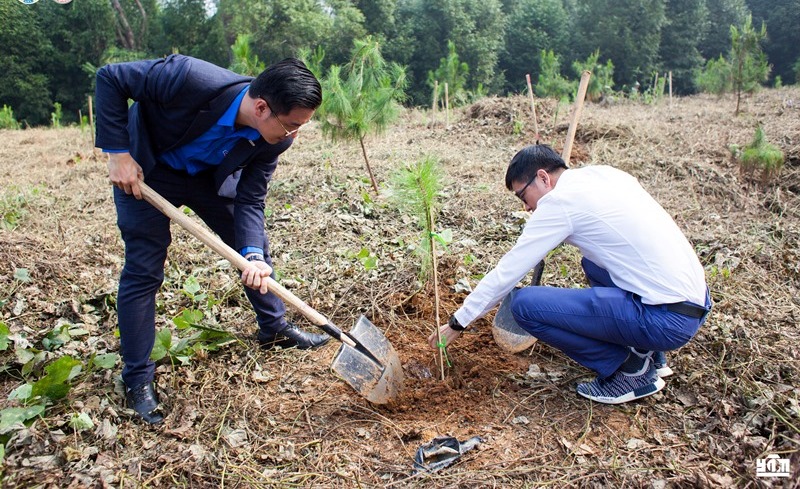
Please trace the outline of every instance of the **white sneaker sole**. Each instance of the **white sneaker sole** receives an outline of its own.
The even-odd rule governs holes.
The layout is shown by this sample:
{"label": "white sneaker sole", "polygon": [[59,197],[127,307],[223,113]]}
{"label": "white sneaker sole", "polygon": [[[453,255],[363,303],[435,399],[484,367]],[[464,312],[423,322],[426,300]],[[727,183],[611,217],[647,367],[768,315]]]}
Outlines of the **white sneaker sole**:
{"label": "white sneaker sole", "polygon": [[577,391],[578,394],[593,401],[606,404],[620,404],[649,396],[658,392],[664,388],[665,384],[664,380],[659,377],[654,383],[640,388],[615,398],[599,396],[594,396]]}
{"label": "white sneaker sole", "polygon": [[667,365],[664,366],[657,369],[656,370],[656,374],[661,378],[662,378],[673,375],[674,371]]}

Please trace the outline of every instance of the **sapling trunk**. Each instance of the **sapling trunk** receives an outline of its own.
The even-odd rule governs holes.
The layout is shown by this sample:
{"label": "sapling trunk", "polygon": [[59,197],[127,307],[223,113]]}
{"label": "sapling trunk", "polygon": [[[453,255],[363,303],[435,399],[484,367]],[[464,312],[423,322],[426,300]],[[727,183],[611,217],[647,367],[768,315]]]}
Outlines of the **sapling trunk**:
{"label": "sapling trunk", "polygon": [[[428,157],[423,160],[419,161],[412,165],[407,165],[397,171],[394,176],[392,188],[392,197],[400,208],[405,210],[416,218],[418,225],[422,231],[422,240],[416,251],[422,260],[420,272],[420,277],[424,282],[432,278],[432,285],[434,293],[434,302],[435,316],[434,333],[438,335],[438,328],[441,323],[437,252],[436,241],[439,240],[444,246],[449,238],[446,232],[436,233],[436,227],[437,197],[439,196],[441,184],[441,178],[435,158]],[[438,360],[441,377],[444,381],[445,373],[444,368],[446,360],[445,345],[439,336]]]}
{"label": "sapling trunk", "polygon": [[369,177],[374,190],[376,194],[379,194],[379,190],[371,168],[365,147],[364,142],[364,137],[360,137],[359,140]]}
{"label": "sapling trunk", "polygon": [[[441,323],[440,316],[440,300],[438,282],[438,266],[435,242],[433,231],[435,229],[433,211],[433,207],[429,206],[427,208],[427,236],[432,270],[432,274],[434,294],[434,302],[435,316],[434,331],[438,333],[438,328]],[[441,380],[445,380],[443,347],[438,348],[440,372]],[[440,342],[443,340],[440,336]]]}

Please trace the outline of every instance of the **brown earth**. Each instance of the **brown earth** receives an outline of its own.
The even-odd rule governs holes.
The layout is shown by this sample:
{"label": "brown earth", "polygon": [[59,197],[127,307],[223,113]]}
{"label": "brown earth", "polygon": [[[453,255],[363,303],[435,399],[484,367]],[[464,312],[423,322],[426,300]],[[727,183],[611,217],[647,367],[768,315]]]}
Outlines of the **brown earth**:
{"label": "brown earth", "polygon": [[[0,409],[20,405],[6,397],[53,359],[68,354],[85,362],[68,395],[28,426],[9,431],[3,466],[3,487],[511,487],[542,485],[561,487],[797,487],[800,473],[800,356],[798,346],[800,211],[800,88],[762,91],[746,101],[744,113],[733,116],[734,101],[700,95],[647,105],[625,101],[586,105],[578,130],[571,164],[609,164],[635,174],[686,231],[705,267],[716,306],[695,340],[669,357],[675,373],[659,395],[617,407],[595,404],[575,396],[574,385],[592,374],[542,343],[518,355],[501,351],[492,340],[489,315],[447,349],[451,364],[441,381],[436,353],[425,342],[437,322],[432,289],[418,280],[418,261],[410,249],[420,238],[413,218],[397,211],[385,186],[379,198],[372,194],[358,145],[328,143],[312,122],[281,161],[268,198],[267,226],[281,283],[346,330],[363,313],[385,333],[400,355],[406,380],[399,397],[389,406],[370,405],[328,368],[339,346],[332,343],[317,351],[261,351],[254,342],[255,322],[231,266],[176,227],[156,316],[159,330],[187,307],[204,309],[204,325],[228,331],[238,339],[216,351],[200,350],[184,364],[161,361],[156,380],[168,415],[163,426],[151,428],[133,420],[120,395],[119,363],[112,369],[88,368],[91,356],[118,351],[114,302],[123,253],[102,154],[92,150],[90,134],[79,129],[0,131],[0,202],[5,216],[18,215],[18,225],[0,229],[0,320],[12,330],[12,345],[0,354],[5,366],[0,378]],[[437,156],[447,177],[438,227],[453,229],[454,240],[440,258],[441,322],[456,310],[465,295],[457,283],[475,284],[513,244],[525,220],[518,203],[503,186],[504,169],[515,152],[536,138],[527,98],[488,98],[449,115],[409,110],[385,136],[369,138],[367,147],[377,179],[385,184],[397,167],[427,155]],[[788,159],[779,177],[767,185],[739,172],[727,146],[748,144],[759,122]],[[435,473],[411,476],[416,448],[441,435],[484,440],[452,466]],[[565,245],[549,257],[543,282],[564,287],[584,285],[577,251]],[[33,372],[24,374],[14,348],[42,350],[42,338],[65,323],[87,331],[42,357]],[[536,103],[540,138],[561,149],[570,107],[541,100]],[[789,479],[756,477],[756,462],[773,453],[792,460]],[[181,289],[194,276],[215,304],[194,304]],[[68,423],[73,414],[87,413],[95,428],[77,432]],[[369,270],[355,257],[363,248],[377,257],[377,267]],[[27,269],[32,281],[19,280],[19,269]]]}

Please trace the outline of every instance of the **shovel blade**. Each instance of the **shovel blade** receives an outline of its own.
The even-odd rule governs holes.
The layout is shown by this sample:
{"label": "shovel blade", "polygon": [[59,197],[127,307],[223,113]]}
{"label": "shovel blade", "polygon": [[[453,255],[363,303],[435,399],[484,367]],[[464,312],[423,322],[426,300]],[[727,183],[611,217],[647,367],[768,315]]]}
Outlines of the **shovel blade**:
{"label": "shovel blade", "polygon": [[517,291],[516,289],[504,298],[494,318],[492,332],[495,342],[503,349],[513,353],[517,353],[526,350],[535,344],[537,339],[521,327],[516,322],[511,311],[511,303]]}
{"label": "shovel blade", "polygon": [[402,366],[396,351],[380,330],[362,315],[348,334],[355,339],[379,361],[379,363],[357,349],[343,343],[333,360],[332,369],[345,381],[349,384],[360,394],[372,403],[380,404],[388,403],[396,397],[403,383],[403,375]]}

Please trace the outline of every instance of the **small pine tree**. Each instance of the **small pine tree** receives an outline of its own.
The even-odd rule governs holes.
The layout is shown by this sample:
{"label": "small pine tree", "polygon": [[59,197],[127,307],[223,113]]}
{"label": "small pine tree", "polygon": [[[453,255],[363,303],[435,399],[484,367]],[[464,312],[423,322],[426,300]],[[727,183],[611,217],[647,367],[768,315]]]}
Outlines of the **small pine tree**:
{"label": "small pine tree", "polygon": [[756,130],[753,141],[741,151],[740,162],[740,170],[743,174],[748,175],[753,173],[760,168],[761,171],[761,180],[763,184],[767,184],[771,180],[778,175],[783,165],[785,157],[782,151],[767,141],[763,128],[760,124]]}
{"label": "small pine tree", "polygon": [[452,41],[448,40],[448,57],[440,59],[439,67],[434,71],[429,71],[427,76],[428,84],[431,88],[438,87],[438,93],[434,95],[440,101],[444,100],[444,84],[448,83],[448,95],[453,105],[462,105],[468,102],[469,96],[465,88],[466,82],[469,72],[468,64],[460,61],[456,49],[456,44]]}
{"label": "small pine tree", "polygon": [[[400,209],[415,217],[422,232],[421,242],[416,251],[421,260],[420,277],[424,280],[432,279],[435,299],[435,320],[434,331],[438,331],[441,321],[438,285],[438,269],[436,245],[437,242],[445,246],[453,239],[451,230],[437,231],[436,218],[440,210],[440,197],[442,186],[442,175],[438,160],[432,157],[427,157],[421,160],[403,167],[396,172],[392,181],[393,200]],[[439,360],[442,379],[444,379],[445,345],[440,343],[439,352]]]}
{"label": "small pine tree", "polygon": [[252,36],[249,34],[239,34],[231,47],[233,56],[233,61],[230,67],[231,71],[248,76],[257,76],[266,69],[265,62],[260,61],[257,55],[251,51],[250,44]]}
{"label": "small pine tree", "polygon": [[565,99],[569,99],[576,90],[576,83],[568,80],[561,75],[560,70],[560,61],[557,55],[551,50],[541,50],[540,55],[541,60],[540,62],[541,70],[534,90],[537,95],[544,98],[548,97],[555,98],[559,100]]}
{"label": "small pine tree", "polygon": [[15,119],[14,114],[12,108],[4,104],[0,113],[0,129],[11,129],[15,130],[20,128],[19,122]]}
{"label": "small pine tree", "polygon": [[756,31],[752,25],[752,16],[748,16],[741,30],[734,26],[730,27],[731,37],[731,50],[730,59],[733,89],[737,97],[737,102],[735,114],[739,113],[742,93],[754,93],[768,78],[770,70],[766,55],[762,50],[760,44],[766,37],[766,26],[762,23],[761,31]]}
{"label": "small pine tree", "polygon": [[572,66],[575,73],[580,77],[584,71],[589,71],[592,73],[587,90],[586,96],[589,101],[595,102],[599,101],[606,95],[612,92],[614,67],[613,62],[609,59],[604,65],[599,63],[599,50],[597,50],[583,62],[577,61],[573,62]]}
{"label": "small pine tree", "polygon": [[371,183],[376,194],[380,192],[371,168],[364,141],[368,133],[379,134],[384,132],[390,123],[398,118],[400,107],[399,102],[405,98],[406,79],[405,70],[395,63],[387,63],[381,55],[379,43],[370,36],[363,40],[355,40],[351,62],[343,68],[337,65],[332,66],[322,83],[324,93],[322,106],[316,111],[321,121],[323,134],[334,140],[357,140],[360,144]]}

